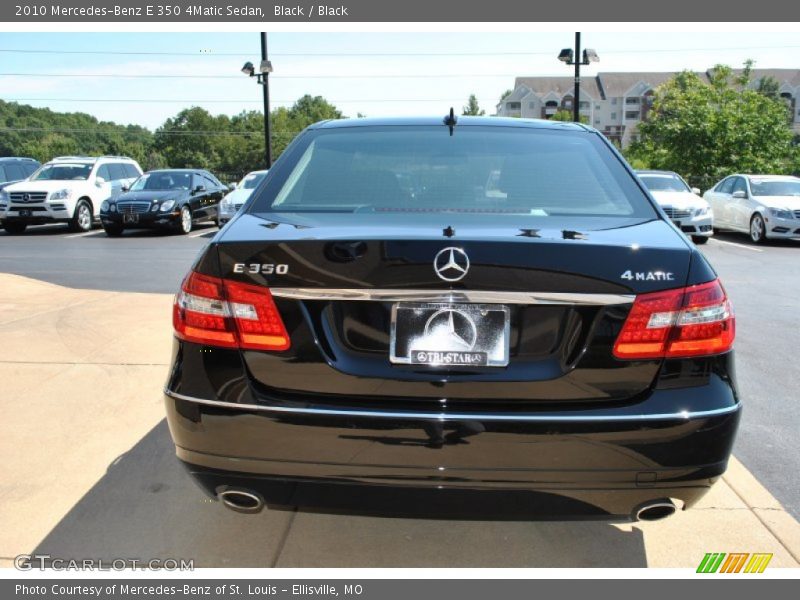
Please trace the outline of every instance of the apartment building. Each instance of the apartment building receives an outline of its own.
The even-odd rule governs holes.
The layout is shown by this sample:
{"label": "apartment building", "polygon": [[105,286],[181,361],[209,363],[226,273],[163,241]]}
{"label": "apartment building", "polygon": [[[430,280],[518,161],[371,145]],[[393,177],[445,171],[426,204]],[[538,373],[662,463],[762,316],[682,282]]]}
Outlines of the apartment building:
{"label": "apartment building", "polygon": [[[624,147],[636,138],[638,124],[646,119],[651,108],[656,87],[676,76],[676,72],[609,72],[590,77],[582,77],[580,92],[580,112],[592,126],[601,131],[609,138]],[[573,111],[574,85],[572,77],[545,77],[517,77],[512,92],[501,100],[497,107],[497,116],[503,116],[549,119],[560,110]],[[800,90],[800,69],[752,69],[750,86],[755,87],[763,77],[772,77],[780,84],[779,93],[791,108],[793,129],[800,134],[800,105],[797,101]],[[696,73],[702,78],[708,80],[710,71]]]}

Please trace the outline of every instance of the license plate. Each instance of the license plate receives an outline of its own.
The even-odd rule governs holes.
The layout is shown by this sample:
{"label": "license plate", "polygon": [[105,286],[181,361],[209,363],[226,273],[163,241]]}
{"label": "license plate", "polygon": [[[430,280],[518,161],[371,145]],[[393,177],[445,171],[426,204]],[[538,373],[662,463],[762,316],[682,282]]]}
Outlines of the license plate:
{"label": "license plate", "polygon": [[32,215],[32,211],[28,209],[23,209],[19,210],[19,216],[22,217],[31,217]]}
{"label": "license plate", "polygon": [[139,215],[137,214],[127,214],[123,215],[123,223],[129,224],[138,223],[139,219]]}
{"label": "license plate", "polygon": [[390,342],[390,362],[397,364],[427,365],[433,367],[505,367],[509,361],[509,345],[510,311],[506,305],[495,305],[435,303],[395,303],[392,308],[392,320]]}

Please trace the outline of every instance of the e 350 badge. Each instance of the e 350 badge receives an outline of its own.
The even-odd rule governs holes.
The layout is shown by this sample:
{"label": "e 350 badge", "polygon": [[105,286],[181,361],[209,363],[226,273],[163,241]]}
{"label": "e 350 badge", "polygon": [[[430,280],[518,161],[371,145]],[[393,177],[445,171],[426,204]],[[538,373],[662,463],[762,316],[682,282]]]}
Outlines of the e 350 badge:
{"label": "e 350 badge", "polygon": [[243,273],[256,274],[273,275],[271,274],[283,275],[288,273],[289,267],[287,264],[277,264],[267,263],[263,264],[259,263],[234,263],[233,268],[233,273]]}

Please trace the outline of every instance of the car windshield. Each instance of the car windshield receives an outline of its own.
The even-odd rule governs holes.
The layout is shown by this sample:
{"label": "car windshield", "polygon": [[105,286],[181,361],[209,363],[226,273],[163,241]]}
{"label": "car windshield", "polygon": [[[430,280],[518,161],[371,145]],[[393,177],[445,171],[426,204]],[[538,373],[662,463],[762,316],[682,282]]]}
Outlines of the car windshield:
{"label": "car windshield", "polygon": [[192,174],[188,172],[156,172],[143,175],[136,180],[131,187],[129,191],[145,191],[184,190],[188,190],[191,188]]}
{"label": "car windshield", "polygon": [[755,196],[800,196],[800,180],[768,180],[750,179],[751,192]]}
{"label": "car windshield", "polygon": [[258,185],[263,179],[266,175],[266,173],[257,173],[253,174],[248,174],[241,182],[239,186],[240,189],[255,189]]}
{"label": "car windshield", "polygon": [[655,217],[653,209],[621,162],[597,134],[589,132],[502,126],[457,126],[452,135],[445,126],[361,126],[310,130],[292,150],[291,157],[274,169],[272,186],[265,187],[249,212],[442,212],[519,214],[540,216],[557,215]]}
{"label": "car windshield", "polygon": [[640,174],[639,176],[647,188],[652,192],[688,192],[692,190],[677,176],[672,174]]}
{"label": "car windshield", "polygon": [[87,180],[93,168],[93,163],[62,163],[58,164],[48,164],[43,166],[32,175],[30,179],[35,181],[44,180]]}

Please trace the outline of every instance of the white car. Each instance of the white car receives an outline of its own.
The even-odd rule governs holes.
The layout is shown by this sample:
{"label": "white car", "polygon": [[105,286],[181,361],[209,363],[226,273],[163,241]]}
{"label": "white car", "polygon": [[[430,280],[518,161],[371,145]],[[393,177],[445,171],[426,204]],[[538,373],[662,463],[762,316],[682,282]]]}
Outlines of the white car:
{"label": "white car", "polygon": [[761,243],[768,239],[800,239],[800,178],[791,176],[735,174],[723,179],[704,195],[713,208],[715,216],[715,228],[747,233],[754,243]]}
{"label": "white car", "polygon": [[102,201],[116,198],[128,186],[143,173],[136,161],[130,158],[113,156],[93,157],[70,156],[56,158],[38,168],[27,180],[7,186],[0,194],[0,204],[6,207],[2,215],[4,229],[11,234],[23,233],[28,225],[51,223],[67,223],[72,231],[89,231],[98,217]]}
{"label": "white car", "polygon": [[699,189],[690,187],[681,176],[676,173],[669,171],[639,170],[637,174],[655,199],[668,216],[682,232],[690,236],[695,244],[705,244],[713,234],[714,221],[714,213],[708,202],[701,197]]}
{"label": "white car", "polygon": [[221,227],[235,216],[269,171],[261,170],[248,173],[231,192],[226,195],[221,202],[219,211],[218,224]]}

